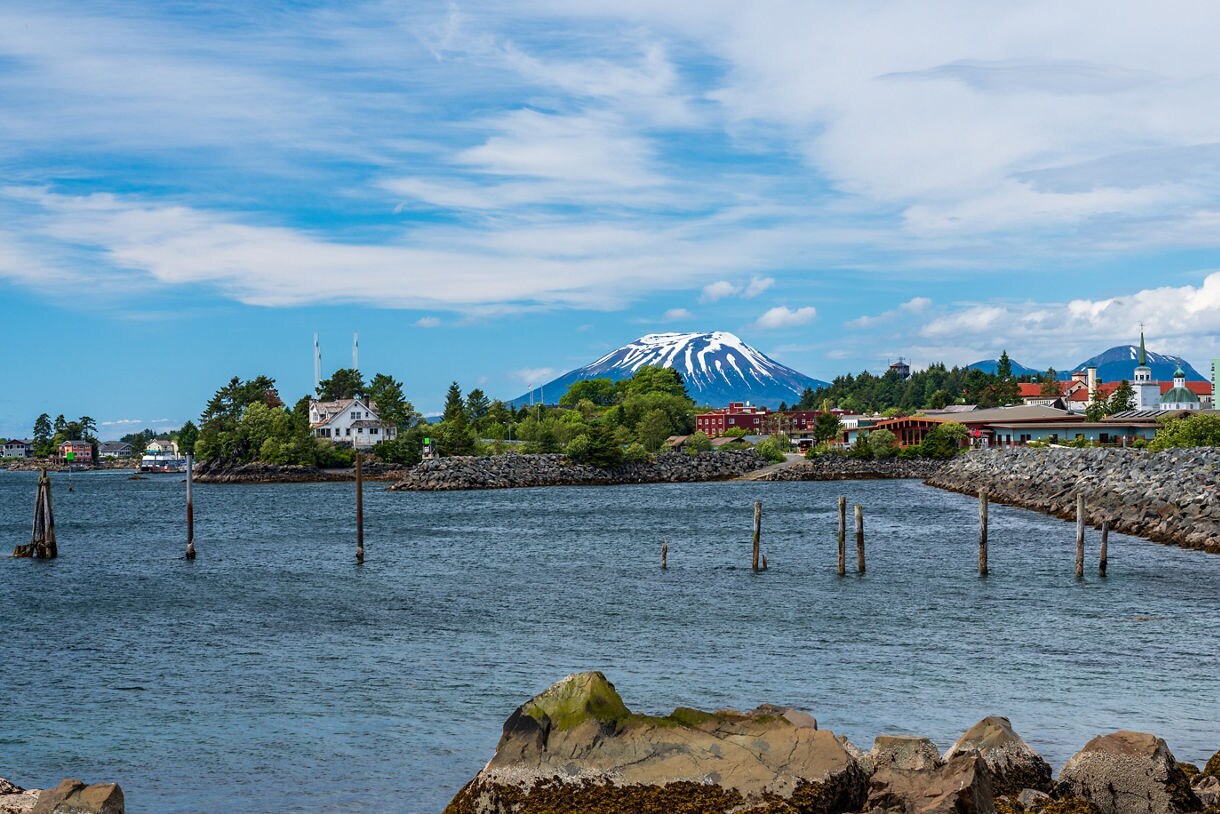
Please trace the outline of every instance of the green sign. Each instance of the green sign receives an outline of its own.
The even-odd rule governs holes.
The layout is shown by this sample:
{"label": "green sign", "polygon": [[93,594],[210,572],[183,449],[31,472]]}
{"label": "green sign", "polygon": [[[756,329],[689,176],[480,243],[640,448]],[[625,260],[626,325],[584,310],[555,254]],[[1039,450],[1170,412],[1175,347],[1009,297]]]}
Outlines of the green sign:
{"label": "green sign", "polygon": [[431,443],[431,439],[426,437],[424,440],[424,444],[426,445],[430,445]]}
{"label": "green sign", "polygon": [[66,460],[70,460],[68,461],[74,460],[75,456],[75,452],[67,452],[65,456]]}

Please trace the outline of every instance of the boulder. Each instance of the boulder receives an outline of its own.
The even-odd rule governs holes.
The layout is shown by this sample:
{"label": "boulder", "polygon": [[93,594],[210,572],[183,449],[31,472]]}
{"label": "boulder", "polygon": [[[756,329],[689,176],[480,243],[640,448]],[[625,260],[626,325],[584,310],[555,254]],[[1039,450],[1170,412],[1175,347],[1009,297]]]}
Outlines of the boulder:
{"label": "boulder", "polygon": [[858,810],[865,800],[867,779],[857,763],[829,731],[819,730],[811,716],[785,707],[765,706],[748,713],[725,710],[710,713],[681,707],[665,718],[631,713],[604,674],[594,672],[568,676],[518,708],[507,721],[492,761],[447,805],[446,814],[517,814],[604,811],[664,811],[668,814],[732,811],[757,804],[771,811],[816,814]]}
{"label": "boulder", "polygon": [[1047,792],[1051,791],[1053,772],[1051,766],[1019,736],[1015,732],[1008,717],[988,716],[971,727],[946,751],[944,757],[946,761],[961,753],[977,753],[986,764],[992,780],[994,795],[999,796],[1017,795],[1023,788]]}
{"label": "boulder", "polygon": [[1202,771],[1203,774],[1215,777],[1220,778],[1220,751],[1218,751],[1208,760]]}
{"label": "boulder", "polygon": [[990,778],[985,764],[978,755],[965,753],[956,756],[944,764],[917,770],[878,765],[869,783],[869,793],[865,809],[872,814],[992,814],[994,807]]}
{"label": "boulder", "polygon": [[1213,809],[1220,808],[1220,779],[1213,775],[1200,775],[1192,785],[1192,790],[1206,809]]}
{"label": "boulder", "polygon": [[1030,812],[1034,814],[1043,810],[1054,799],[1047,793],[1036,789],[1026,788],[1018,792],[1016,799],[1023,811]]}
{"label": "boulder", "polygon": [[1069,794],[1089,800],[1104,814],[1177,814],[1202,810],[1202,805],[1191,789],[1187,777],[1178,767],[1164,740],[1150,734],[1125,731],[1120,731],[1091,739],[1085,747],[1068,761],[1060,774],[1060,784]]}
{"label": "boulder", "polygon": [[885,768],[892,768],[910,771],[918,771],[938,768],[942,763],[939,752],[930,739],[915,736],[895,735],[881,735],[876,738],[870,755],[874,770]]}
{"label": "boulder", "polygon": [[26,790],[12,783],[6,779],[0,777],[0,814],[28,814],[33,808],[37,801],[39,790]]}
{"label": "boulder", "polygon": [[124,798],[120,787],[114,783],[102,783],[87,785],[78,779],[64,779],[56,788],[43,790],[30,814],[124,814]]}

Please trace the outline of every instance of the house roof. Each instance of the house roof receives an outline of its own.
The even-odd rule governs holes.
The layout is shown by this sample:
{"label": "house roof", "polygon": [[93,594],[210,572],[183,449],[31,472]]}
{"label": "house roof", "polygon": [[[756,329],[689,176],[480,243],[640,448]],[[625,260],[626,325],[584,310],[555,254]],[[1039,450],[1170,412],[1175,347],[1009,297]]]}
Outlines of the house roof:
{"label": "house roof", "polygon": [[925,411],[924,415],[930,418],[943,418],[950,417],[954,420],[969,424],[1003,422],[1050,421],[1078,422],[1082,419],[1077,415],[1051,407],[1039,405],[1022,405],[983,409],[977,409],[964,414],[947,410],[937,411]]}
{"label": "house roof", "polygon": [[10,439],[4,442],[4,446],[19,445],[32,446],[32,442],[27,440],[14,439]]}
{"label": "house roof", "polygon": [[1199,396],[1187,388],[1183,387],[1174,387],[1162,393],[1160,400],[1162,404],[1189,403],[1199,403]]}
{"label": "house roof", "polygon": [[119,450],[125,447],[131,450],[131,444],[127,442],[117,441],[108,441],[99,443],[99,451],[110,451]]}

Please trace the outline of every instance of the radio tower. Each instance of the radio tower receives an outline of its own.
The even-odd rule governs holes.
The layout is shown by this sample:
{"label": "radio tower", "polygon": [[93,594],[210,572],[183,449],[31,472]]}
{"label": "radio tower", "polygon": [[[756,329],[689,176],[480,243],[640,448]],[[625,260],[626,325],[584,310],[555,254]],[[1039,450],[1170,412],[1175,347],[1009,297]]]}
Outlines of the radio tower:
{"label": "radio tower", "polygon": [[359,371],[358,358],[358,331],[354,333],[352,351],[352,369]]}
{"label": "radio tower", "polygon": [[314,381],[315,393],[320,384],[321,362],[321,358],[318,334],[315,331],[314,336]]}

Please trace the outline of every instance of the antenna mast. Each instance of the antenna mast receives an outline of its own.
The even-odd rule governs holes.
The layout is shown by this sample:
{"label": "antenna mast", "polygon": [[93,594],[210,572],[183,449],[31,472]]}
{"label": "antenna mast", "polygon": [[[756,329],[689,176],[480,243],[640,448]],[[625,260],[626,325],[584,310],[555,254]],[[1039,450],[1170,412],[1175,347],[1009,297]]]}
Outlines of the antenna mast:
{"label": "antenna mast", "polygon": [[321,358],[319,340],[317,331],[314,334],[314,386],[316,391],[320,384],[321,362]]}
{"label": "antenna mast", "polygon": [[354,332],[352,352],[352,370],[359,370],[358,359],[358,331]]}

